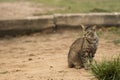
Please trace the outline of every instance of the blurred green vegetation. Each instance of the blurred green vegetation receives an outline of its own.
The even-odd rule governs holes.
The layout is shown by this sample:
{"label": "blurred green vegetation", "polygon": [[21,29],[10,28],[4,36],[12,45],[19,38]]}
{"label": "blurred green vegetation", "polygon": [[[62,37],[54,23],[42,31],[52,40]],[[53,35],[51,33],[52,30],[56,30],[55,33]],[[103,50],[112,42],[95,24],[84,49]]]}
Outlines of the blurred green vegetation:
{"label": "blurred green vegetation", "polygon": [[120,39],[116,39],[114,41],[113,39],[113,43],[116,45],[119,45],[120,43]]}
{"label": "blurred green vegetation", "polygon": [[112,33],[116,34],[120,36],[120,28],[118,28],[114,26],[111,27],[107,30]]}
{"label": "blurred green vegetation", "polygon": [[[38,4],[43,4],[43,5],[57,8],[61,8],[60,9],[49,12],[46,14],[59,13],[81,13],[96,12],[120,12],[120,0],[21,0],[24,1],[29,1],[34,2]],[[7,1],[19,1],[17,0],[0,0],[0,2]]]}
{"label": "blurred green vegetation", "polygon": [[0,2],[13,2],[18,0],[0,0]]}
{"label": "blurred green vegetation", "polygon": [[120,26],[118,27],[112,26],[106,27],[104,26],[102,27],[97,30],[97,36],[98,34],[99,38],[103,38],[110,41],[107,41],[116,45],[120,45]]}
{"label": "blurred green vegetation", "polygon": [[116,12],[120,11],[120,7],[119,6],[120,0],[113,0],[115,1],[111,0],[30,0],[32,1],[41,3],[47,5],[57,7],[65,8],[66,9],[61,12]]}

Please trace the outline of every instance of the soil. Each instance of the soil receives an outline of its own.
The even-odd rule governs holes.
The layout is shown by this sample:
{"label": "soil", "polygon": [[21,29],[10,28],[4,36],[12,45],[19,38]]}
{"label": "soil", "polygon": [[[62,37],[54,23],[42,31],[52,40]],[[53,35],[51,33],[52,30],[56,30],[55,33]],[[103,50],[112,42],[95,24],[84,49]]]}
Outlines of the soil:
{"label": "soil", "polygon": [[[81,69],[77,70],[73,68],[68,68],[67,63],[67,57],[70,45],[71,45],[76,38],[80,37],[80,30],[68,30],[66,31],[60,31],[56,33],[44,34],[38,33],[27,36],[23,36],[14,38],[8,38],[0,39],[0,80],[95,80],[95,77],[91,74],[89,70],[87,70]],[[1,3],[0,4],[0,19],[11,19],[22,18],[32,16],[35,14],[43,14],[52,10],[55,10],[56,8],[49,7],[45,7],[45,6],[41,4],[37,5],[29,2],[19,2],[19,5],[18,2],[3,2]],[[113,44],[112,40],[116,38],[114,36],[110,38],[108,34],[103,34],[108,37],[100,37],[100,39],[99,46],[94,59],[97,61],[101,61],[101,59],[106,58],[104,59],[109,59],[114,56],[115,56],[120,53],[120,46],[118,45]]]}
{"label": "soil", "polygon": [[40,4],[25,1],[18,1],[16,2],[0,2],[0,20],[2,20],[6,19],[4,20],[9,19],[21,19],[27,17],[41,15],[49,13],[50,11],[54,11],[54,10],[58,9],[58,8],[47,6],[44,5],[39,3]]}
{"label": "soil", "polygon": [[[72,68],[68,68],[67,63],[67,57],[70,45],[72,44],[74,40],[81,36],[80,30],[67,30],[63,31],[59,31],[54,33],[47,34],[44,34],[38,33],[27,36],[28,35],[14,38],[8,38],[0,39],[0,80],[96,80],[94,76],[91,74],[89,70],[79,69],[79,70]],[[113,44],[112,40],[114,39],[114,35],[113,38],[109,37],[108,34],[104,34],[105,37],[100,37],[100,39],[99,46],[94,59],[97,61],[99,61],[102,59],[110,59],[110,57],[112,57],[120,53],[120,46],[118,45]]]}

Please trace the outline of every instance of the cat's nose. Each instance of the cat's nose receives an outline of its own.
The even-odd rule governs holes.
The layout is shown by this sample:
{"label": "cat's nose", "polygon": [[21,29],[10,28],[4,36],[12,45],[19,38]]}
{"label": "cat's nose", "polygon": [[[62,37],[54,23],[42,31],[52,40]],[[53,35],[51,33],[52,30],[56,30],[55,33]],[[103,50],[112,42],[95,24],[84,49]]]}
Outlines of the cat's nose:
{"label": "cat's nose", "polygon": [[83,35],[84,38],[86,38],[86,35]]}

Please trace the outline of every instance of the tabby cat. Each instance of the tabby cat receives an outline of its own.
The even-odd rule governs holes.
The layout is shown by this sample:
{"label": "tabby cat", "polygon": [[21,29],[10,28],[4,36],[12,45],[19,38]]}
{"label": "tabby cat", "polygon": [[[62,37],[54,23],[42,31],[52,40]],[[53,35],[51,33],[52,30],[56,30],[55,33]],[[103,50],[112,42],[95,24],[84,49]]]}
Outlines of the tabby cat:
{"label": "tabby cat", "polygon": [[96,26],[86,27],[82,25],[81,25],[83,29],[83,36],[82,38],[78,38],[78,39],[74,41],[70,48],[68,55],[68,67],[73,68],[71,67],[75,67],[77,69],[83,68],[88,69],[88,67],[92,61],[97,49],[98,43],[98,37],[96,33]]}

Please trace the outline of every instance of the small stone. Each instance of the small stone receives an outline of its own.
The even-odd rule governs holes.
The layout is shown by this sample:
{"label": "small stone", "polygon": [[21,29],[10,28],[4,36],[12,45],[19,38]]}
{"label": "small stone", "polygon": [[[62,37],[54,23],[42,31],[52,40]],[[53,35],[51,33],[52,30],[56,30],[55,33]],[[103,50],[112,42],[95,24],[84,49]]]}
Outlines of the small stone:
{"label": "small stone", "polygon": [[30,61],[34,59],[30,58],[28,60]]}
{"label": "small stone", "polygon": [[50,68],[53,68],[53,66],[50,66]]}

